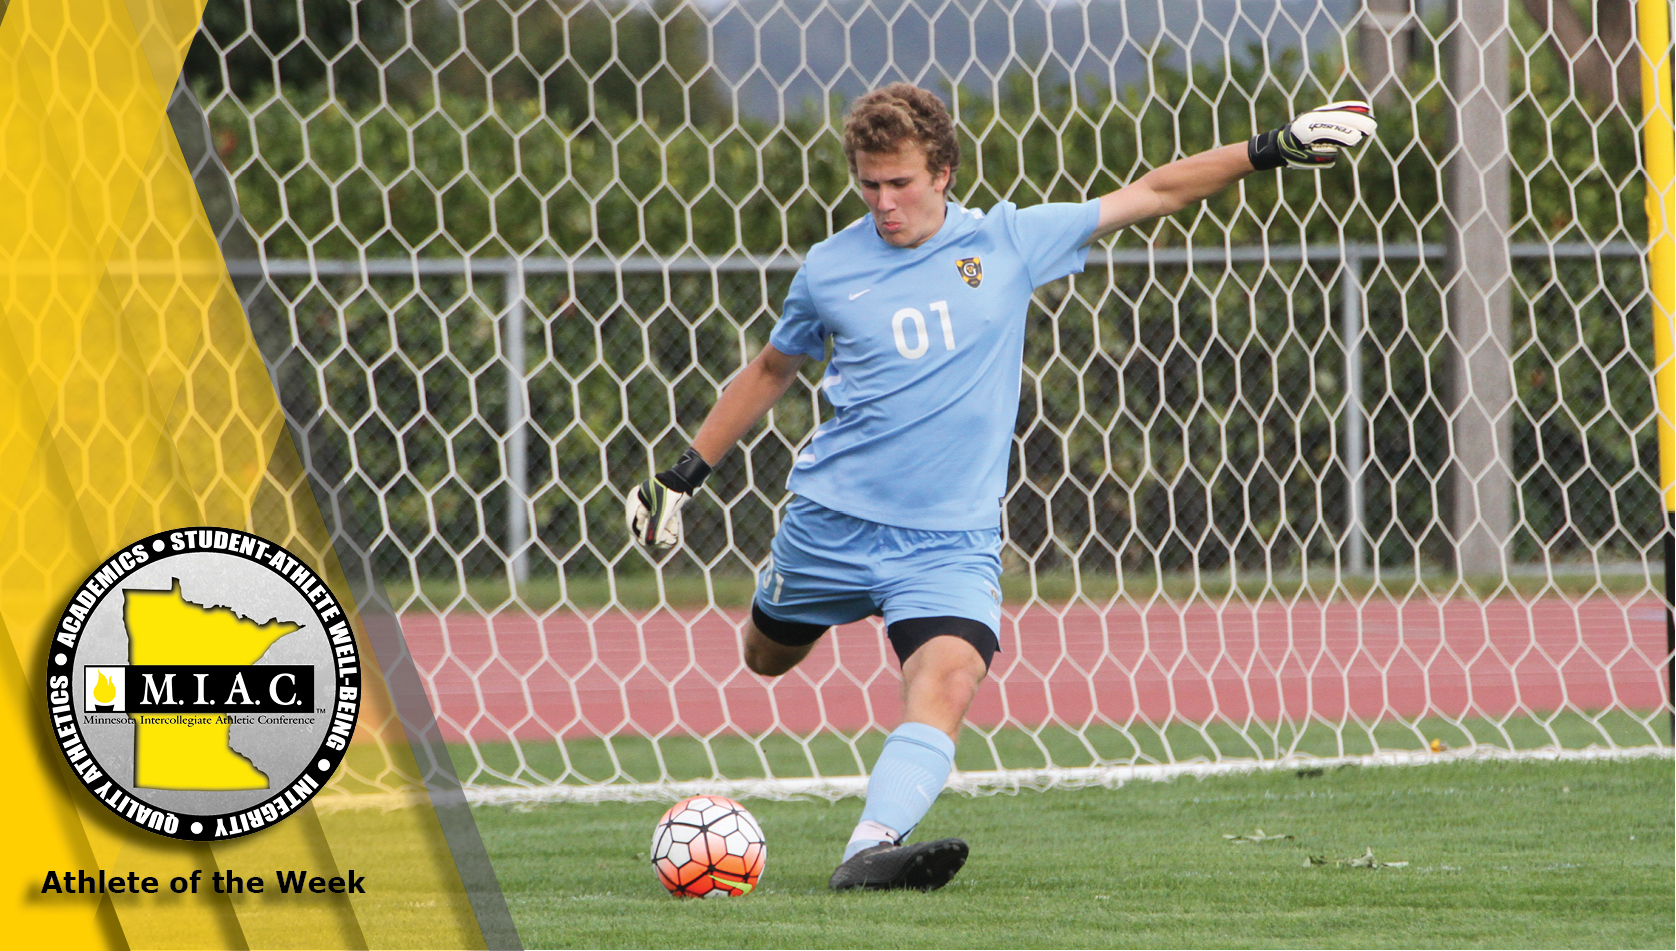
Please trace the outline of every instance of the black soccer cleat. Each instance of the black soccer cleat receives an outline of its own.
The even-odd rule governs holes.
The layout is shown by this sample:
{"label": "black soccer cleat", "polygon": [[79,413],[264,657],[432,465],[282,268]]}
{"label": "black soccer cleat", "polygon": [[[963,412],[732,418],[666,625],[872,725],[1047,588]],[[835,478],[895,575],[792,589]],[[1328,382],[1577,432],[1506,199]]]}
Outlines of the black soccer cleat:
{"label": "black soccer cleat", "polygon": [[905,889],[932,891],[947,885],[967,860],[969,849],[967,843],[960,838],[947,838],[936,841],[906,845],[881,844],[863,850],[841,864],[832,875],[828,886],[833,890],[866,889],[874,890]]}

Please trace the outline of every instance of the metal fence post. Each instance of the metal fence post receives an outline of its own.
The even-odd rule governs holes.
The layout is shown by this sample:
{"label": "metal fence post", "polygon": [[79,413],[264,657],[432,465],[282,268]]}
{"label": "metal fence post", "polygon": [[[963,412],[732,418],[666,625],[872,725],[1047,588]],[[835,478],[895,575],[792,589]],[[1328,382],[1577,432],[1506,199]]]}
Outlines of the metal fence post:
{"label": "metal fence post", "polygon": [[528,410],[525,395],[525,293],[523,260],[515,257],[505,271],[503,300],[505,309],[504,356],[506,363],[506,418],[507,436],[504,460],[508,491],[507,508],[507,549],[513,577],[519,583],[527,581],[529,576],[530,508],[527,480],[527,456]]}
{"label": "metal fence post", "polygon": [[1452,0],[1449,12],[1447,92],[1455,104],[1445,179],[1446,225],[1450,247],[1447,280],[1447,326],[1452,342],[1453,378],[1451,416],[1451,529],[1457,577],[1506,578],[1516,502],[1512,465],[1514,402],[1511,314],[1514,282],[1510,250],[1510,157],[1508,136],[1510,28],[1508,4],[1473,0]]}
{"label": "metal fence post", "polygon": [[1348,245],[1343,259],[1340,286],[1341,308],[1341,337],[1345,352],[1345,403],[1343,415],[1344,450],[1348,490],[1345,534],[1349,574],[1359,575],[1367,571],[1367,546],[1364,527],[1363,475],[1365,464],[1365,419],[1363,413],[1361,343],[1363,328],[1362,245]]}

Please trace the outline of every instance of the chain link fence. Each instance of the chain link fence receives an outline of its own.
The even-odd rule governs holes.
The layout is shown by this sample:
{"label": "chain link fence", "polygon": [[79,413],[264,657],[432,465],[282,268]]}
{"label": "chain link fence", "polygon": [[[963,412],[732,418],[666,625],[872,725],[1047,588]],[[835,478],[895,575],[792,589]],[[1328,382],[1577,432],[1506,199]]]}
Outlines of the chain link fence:
{"label": "chain link fence", "polygon": [[[1042,289],[1033,307],[1005,520],[1010,559],[1032,569],[1153,575],[1203,570],[1415,574],[1448,567],[1448,413],[1439,247],[1349,247],[1094,253],[1086,274]],[[623,494],[685,447],[725,381],[765,342],[797,260],[764,262],[633,259],[250,261],[234,269],[266,274],[284,353],[276,359],[288,405],[314,406],[307,438],[389,581],[560,578],[650,569],[622,527]],[[1649,461],[1654,448],[1644,267],[1637,247],[1558,245],[1516,247],[1515,563],[1605,566],[1647,558],[1661,528]],[[794,450],[818,422],[817,368],[727,462],[689,514],[689,546],[667,569],[750,574],[765,556]]]}

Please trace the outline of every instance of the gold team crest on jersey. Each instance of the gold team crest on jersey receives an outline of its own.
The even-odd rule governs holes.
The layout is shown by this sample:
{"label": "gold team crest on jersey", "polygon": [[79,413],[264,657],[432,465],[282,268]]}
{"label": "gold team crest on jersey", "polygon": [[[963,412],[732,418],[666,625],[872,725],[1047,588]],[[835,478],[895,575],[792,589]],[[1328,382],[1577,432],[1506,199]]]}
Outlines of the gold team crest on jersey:
{"label": "gold team crest on jersey", "polygon": [[983,276],[980,257],[976,256],[957,260],[957,268],[962,278],[970,287],[977,288],[981,283]]}

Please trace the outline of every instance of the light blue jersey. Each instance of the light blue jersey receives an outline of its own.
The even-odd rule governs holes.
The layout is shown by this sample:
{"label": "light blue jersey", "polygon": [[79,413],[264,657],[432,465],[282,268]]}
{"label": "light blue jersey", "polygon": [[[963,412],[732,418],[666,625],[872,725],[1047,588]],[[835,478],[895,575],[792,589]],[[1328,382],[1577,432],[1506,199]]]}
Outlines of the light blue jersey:
{"label": "light blue jersey", "polygon": [[1017,413],[1027,309],[1034,288],[1082,270],[1098,216],[1099,200],[1076,204],[1045,204],[1022,209],[1003,201],[986,214],[950,204],[942,228],[919,248],[901,249],[885,243],[867,216],[813,247],[793,283],[769,343],[781,352],[825,359],[825,339],[832,338],[832,355],[820,386],[836,415],[820,426],[798,456],[787,484],[790,492],[855,518],[899,527],[940,531],[970,531],[997,528]]}

